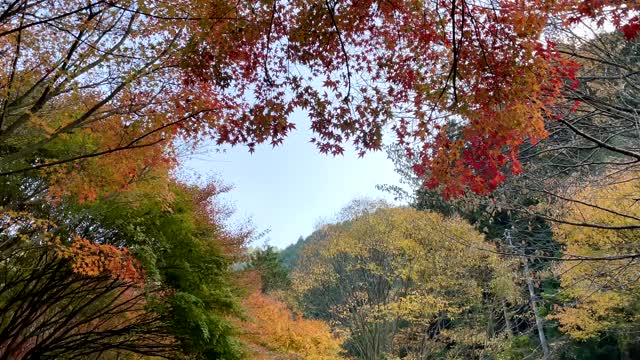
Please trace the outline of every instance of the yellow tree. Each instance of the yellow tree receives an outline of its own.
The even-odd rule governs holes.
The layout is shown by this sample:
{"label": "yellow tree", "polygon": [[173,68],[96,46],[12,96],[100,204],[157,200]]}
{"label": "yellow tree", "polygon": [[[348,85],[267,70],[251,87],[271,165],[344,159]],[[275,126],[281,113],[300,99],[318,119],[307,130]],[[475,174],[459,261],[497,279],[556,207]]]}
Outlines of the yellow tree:
{"label": "yellow tree", "polygon": [[[595,337],[605,331],[625,331],[640,319],[637,308],[640,292],[640,266],[638,266],[638,253],[640,253],[640,234],[636,228],[640,217],[640,204],[637,204],[640,182],[633,174],[603,187],[593,186],[578,194],[577,199],[568,209],[564,224],[557,226],[554,231],[559,239],[566,247],[566,261],[561,263],[557,268],[567,303],[550,317],[559,321],[561,330],[577,340],[585,340]],[[593,226],[572,226],[576,223],[589,223]]]}
{"label": "yellow tree", "polygon": [[[442,348],[445,343],[454,344],[458,349],[487,348],[491,341],[484,322],[476,320],[483,318],[480,309],[485,298],[505,297],[516,291],[504,268],[509,263],[501,262],[495,252],[495,248],[467,223],[457,218],[447,218],[435,213],[423,212],[408,208],[381,208],[359,215],[340,224],[328,226],[329,240],[315,243],[304,249],[300,263],[305,265],[294,272],[294,285],[310,312],[327,317],[351,334],[346,346],[354,355],[364,359],[379,359],[389,355],[409,354],[421,358]],[[465,321],[473,316],[475,321]]]}

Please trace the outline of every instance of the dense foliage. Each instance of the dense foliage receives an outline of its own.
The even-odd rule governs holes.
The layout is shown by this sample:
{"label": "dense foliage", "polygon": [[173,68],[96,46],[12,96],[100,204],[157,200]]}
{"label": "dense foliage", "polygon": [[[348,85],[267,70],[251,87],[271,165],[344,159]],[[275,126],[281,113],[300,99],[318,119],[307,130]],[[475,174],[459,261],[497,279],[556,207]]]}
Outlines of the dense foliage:
{"label": "dense foliage", "polygon": [[[636,343],[632,338],[624,339],[635,332],[638,315],[638,285],[639,269],[634,256],[629,256],[639,252],[640,240],[638,231],[589,228],[577,228],[566,225],[559,225],[556,230],[560,239],[566,246],[566,258],[587,257],[612,257],[612,260],[605,263],[575,261],[562,263],[558,270],[565,301],[572,305],[563,308],[553,317],[559,321],[561,329],[575,339],[584,340],[595,338],[606,332],[613,333],[628,342]],[[635,204],[639,184],[636,179],[601,188],[590,188],[581,193],[578,200],[591,202],[596,201],[611,210],[594,209],[578,203],[571,208],[567,220],[572,221],[581,221],[585,220],[619,226],[635,223],[640,212]],[[617,208],[622,211],[631,211],[628,217],[619,216],[614,212]]]}
{"label": "dense foliage", "polygon": [[252,253],[248,264],[248,269],[258,272],[261,278],[262,292],[267,293],[279,290],[289,290],[291,286],[291,281],[288,269],[283,264],[280,258],[281,254],[279,254],[275,248],[271,246],[268,246],[264,249],[259,249]]}
{"label": "dense foliage", "polygon": [[321,318],[329,319],[350,334],[346,347],[351,354],[363,359],[377,359],[395,357],[423,358],[427,356],[444,356],[477,357],[484,353],[490,337],[496,337],[496,329],[485,332],[486,322],[504,321],[500,312],[496,315],[486,305],[492,301],[500,303],[516,295],[509,273],[509,264],[501,262],[494,249],[469,225],[458,219],[446,219],[439,215],[406,208],[383,208],[336,225],[326,230],[330,234],[327,240],[305,248],[301,261],[305,265],[298,268],[294,274],[295,286],[308,310]]}
{"label": "dense foliage", "polygon": [[[443,184],[446,196],[456,196],[468,189],[481,194],[495,189],[509,172],[521,173],[517,152],[521,145],[546,137],[545,119],[561,120],[566,108],[562,97],[565,87],[577,88],[578,57],[557,46],[584,21],[599,29],[607,19],[629,39],[636,38],[640,27],[637,2],[574,0],[490,1],[451,0],[427,2],[401,0],[383,4],[375,1],[252,1],[237,3],[192,0],[114,1],[32,1],[6,0],[0,9],[1,89],[0,133],[1,175],[42,168],[65,186],[52,187],[58,195],[77,193],[81,200],[92,200],[108,189],[121,189],[155,163],[174,161],[176,139],[193,140],[209,138],[217,143],[246,144],[252,149],[259,143],[279,144],[295,126],[288,117],[297,108],[307,113],[320,152],[342,154],[344,141],[352,141],[361,152],[382,147],[382,135],[389,126],[408,154],[416,156],[415,172],[422,177],[428,170],[428,184],[433,187]],[[67,140],[75,144],[63,155],[54,151]]]}
{"label": "dense foliage", "polygon": [[[640,245],[638,199],[640,72],[640,5],[639,1],[587,0],[291,1],[157,0],[1,0],[0,13],[0,359],[114,359],[133,358],[238,359],[252,357],[291,359],[333,359],[346,356],[368,359],[411,359],[632,358],[640,349],[637,336]],[[296,126],[290,116],[302,109],[320,152],[339,155],[349,141],[361,153],[382,148],[384,135],[392,136],[392,156],[410,188],[409,207],[392,207],[381,201],[354,201],[336,219],[281,253],[270,247],[252,252],[246,248],[254,233],[249,223],[232,227],[219,195],[231,189],[219,181],[187,182],[175,175],[182,156],[201,143],[245,145],[253,152],[260,143],[279,145]]]}

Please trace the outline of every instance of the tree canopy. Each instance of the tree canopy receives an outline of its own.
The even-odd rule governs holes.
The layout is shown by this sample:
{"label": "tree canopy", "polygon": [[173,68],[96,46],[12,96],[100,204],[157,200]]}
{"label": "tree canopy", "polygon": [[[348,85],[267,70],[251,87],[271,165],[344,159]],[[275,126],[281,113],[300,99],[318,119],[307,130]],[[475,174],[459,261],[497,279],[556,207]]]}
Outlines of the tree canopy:
{"label": "tree canopy", "polygon": [[324,319],[330,319],[350,333],[350,341],[346,344],[352,354],[363,359],[377,359],[402,355],[420,358],[449,348],[450,354],[457,352],[462,356],[478,356],[486,344],[483,332],[474,334],[482,324],[477,322],[486,299],[490,297],[506,300],[518,295],[508,271],[509,264],[501,261],[495,253],[495,248],[470,226],[460,219],[446,219],[435,213],[422,212],[408,208],[383,208],[353,218],[343,223],[329,226],[327,240],[308,245],[303,252],[301,264],[294,273],[294,287],[300,292],[309,311]]}
{"label": "tree canopy", "polygon": [[[544,119],[562,119],[564,90],[578,87],[579,54],[568,54],[557,44],[582,21],[601,28],[607,20],[632,40],[640,27],[636,2],[571,0],[555,1],[394,1],[386,4],[372,1],[252,1],[248,2],[155,0],[147,2],[127,1],[8,1],[0,13],[0,47],[2,51],[2,111],[0,115],[0,167],[3,175],[34,169],[47,169],[50,179],[65,179],[67,186],[57,188],[63,194],[74,190],[84,199],[92,199],[105,189],[119,189],[157,162],[174,162],[176,139],[210,139],[219,144],[247,144],[251,150],[259,143],[279,144],[295,126],[288,117],[296,108],[306,111],[320,152],[341,154],[345,142],[350,141],[362,152],[381,148],[383,132],[391,131],[400,145],[419,160],[413,170],[421,176],[428,171],[428,184],[433,187],[443,184],[447,196],[461,195],[467,188],[481,194],[495,189],[509,172],[521,172],[517,152],[524,141],[534,142],[547,136]],[[57,39],[43,47],[39,39]],[[127,161],[116,154],[127,150]],[[62,147],[68,147],[68,152],[55,154]]]}

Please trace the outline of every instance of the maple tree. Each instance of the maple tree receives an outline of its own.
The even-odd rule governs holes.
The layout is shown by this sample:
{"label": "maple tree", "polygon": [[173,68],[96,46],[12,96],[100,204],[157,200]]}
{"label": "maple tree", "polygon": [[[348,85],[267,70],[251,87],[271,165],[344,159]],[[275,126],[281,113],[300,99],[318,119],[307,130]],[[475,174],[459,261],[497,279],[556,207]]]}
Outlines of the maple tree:
{"label": "maple tree", "polygon": [[[640,42],[636,39],[629,39],[619,32],[603,32],[586,26],[582,32],[566,33],[557,49],[562,55],[572,58],[580,66],[576,73],[577,85],[563,90],[564,100],[555,108],[561,119],[545,118],[545,125],[550,135],[536,143],[528,143],[522,146],[518,155],[523,167],[522,175],[508,177],[501,186],[488,196],[465,195],[457,199],[442,199],[443,189],[429,189],[422,185],[426,176],[418,177],[409,170],[418,162],[409,158],[396,146],[390,150],[399,172],[416,192],[407,198],[418,208],[434,210],[448,215],[459,214],[475,224],[491,238],[501,239],[505,230],[515,227],[520,239],[529,238],[528,244],[539,255],[544,255],[549,261],[560,254],[560,249],[549,233],[550,224],[570,221],[563,214],[563,209],[579,204],[597,209],[606,208],[609,204],[599,201],[588,202],[574,197],[584,188],[590,186],[604,186],[619,181],[610,174],[626,174],[631,178],[639,163],[637,153],[638,134],[636,130],[639,83],[637,53]],[[639,225],[628,223],[621,227],[612,222],[583,219],[570,224],[577,226],[626,230]],[[619,216],[628,218],[626,209],[615,209]],[[529,226],[529,231],[522,230]]]}
{"label": "maple tree", "polygon": [[[527,206],[518,205],[506,198],[499,200],[497,205],[517,211],[522,216],[536,216],[550,223],[566,223],[568,219],[564,215],[562,210],[581,202],[596,209],[608,206],[606,202],[595,201],[588,203],[575,197],[587,186],[604,186],[616,182],[617,178],[609,175],[635,172],[638,164],[637,147],[638,135],[635,130],[639,78],[635,75],[638,67],[637,57],[638,39],[628,41],[621,33],[591,33],[586,34],[573,34],[562,45],[562,52],[576,59],[582,65],[577,73],[580,85],[566,92],[566,105],[559,110],[563,117],[561,121],[548,121],[547,126],[551,134],[537,144],[523,147],[520,156],[524,166],[523,175],[518,179],[511,179],[506,185],[506,193],[518,194],[535,200]],[[584,219],[573,223],[574,226],[615,228],[614,222],[591,222]],[[626,216],[626,209],[616,209],[622,217]]]}
{"label": "maple tree", "polygon": [[[75,238],[71,249],[63,245],[57,233],[55,224],[48,220],[34,218],[30,214],[6,211],[0,217],[0,242],[2,246],[0,272],[3,278],[0,292],[0,359],[30,359],[72,357],[87,357],[99,355],[114,356],[118,354],[136,354],[150,356],[160,356],[177,353],[177,341],[159,315],[148,310],[147,293],[155,293],[153,287],[144,289],[140,271],[134,267],[135,261],[125,253],[114,248],[92,244],[83,239]],[[146,336],[131,336],[137,333]]]}
{"label": "maple tree", "polygon": [[239,323],[241,338],[247,344],[253,359],[270,359],[274,358],[291,359],[327,360],[340,358],[342,340],[337,338],[331,331],[327,323],[320,320],[304,319],[301,314],[292,312],[285,303],[261,291],[262,284],[259,278],[260,273],[250,271],[244,275],[244,286],[249,295],[242,301],[245,314],[243,320]]}
{"label": "maple tree", "polygon": [[[41,2],[10,1],[0,13],[0,45],[3,49],[1,82],[3,99],[0,127],[1,163],[3,176],[22,170],[55,168],[53,178],[85,171],[102,180],[94,184],[79,179],[78,189],[88,201],[96,197],[100,187],[120,189],[154,163],[174,160],[171,154],[172,140],[212,138],[216,143],[247,144],[251,149],[263,141],[278,145],[295,126],[288,117],[296,107],[306,111],[320,151],[340,154],[344,143],[351,140],[360,152],[381,148],[382,134],[390,129],[401,145],[418,145],[416,173],[430,172],[429,186],[445,185],[445,196],[457,196],[468,188],[481,194],[497,188],[508,172],[520,173],[517,151],[524,141],[534,142],[546,136],[544,118],[558,119],[556,108],[565,89],[577,86],[575,75],[579,63],[562,53],[548,29],[569,30],[583,19],[600,26],[608,19],[630,39],[635,38],[639,25],[636,2],[570,0],[556,1],[492,2],[452,0],[434,2],[312,1],[256,1],[234,4],[223,1],[197,1],[159,0],[142,3],[134,1],[51,1]],[[64,142],[75,151],[63,155],[47,152]],[[39,39],[57,39],[44,48]],[[116,155],[125,150],[131,155],[125,158]],[[456,135],[448,123],[459,125]]]}

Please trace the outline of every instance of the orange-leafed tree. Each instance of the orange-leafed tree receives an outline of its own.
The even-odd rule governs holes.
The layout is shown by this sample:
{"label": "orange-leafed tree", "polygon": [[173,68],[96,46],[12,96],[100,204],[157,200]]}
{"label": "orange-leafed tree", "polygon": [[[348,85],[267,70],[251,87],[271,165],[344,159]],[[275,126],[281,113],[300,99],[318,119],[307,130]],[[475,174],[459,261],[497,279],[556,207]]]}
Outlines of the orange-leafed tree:
{"label": "orange-leafed tree", "polygon": [[[389,132],[419,160],[414,169],[418,174],[429,174],[428,186],[444,185],[445,195],[456,196],[469,189],[482,194],[497,188],[509,171],[517,173],[521,170],[516,156],[519,145],[546,137],[544,119],[558,120],[565,90],[578,86],[577,62],[556,44],[583,20],[601,28],[608,20],[629,39],[636,38],[640,25],[637,1],[544,0],[508,1],[443,0],[434,2],[398,1],[255,1],[241,2],[182,0],[50,1],[35,2],[10,0],[0,10],[0,95],[0,173],[4,176],[23,171],[53,168],[52,179],[64,179],[64,174],[83,173],[102,176],[104,184],[117,189],[144,173],[151,164],[175,159],[174,139],[196,140],[207,138],[218,144],[246,144],[253,150],[258,143],[279,144],[295,126],[289,117],[296,108],[306,111],[320,151],[339,154],[348,140],[361,152],[381,148],[383,133]],[[87,176],[81,176],[83,195],[90,201],[98,192]],[[109,165],[108,171],[98,172],[103,161]],[[56,151],[65,143],[67,151]],[[132,157],[116,155],[128,151]],[[109,160],[92,160],[103,156]]]}
{"label": "orange-leafed tree", "polygon": [[25,213],[3,212],[0,218],[2,250],[2,265],[0,269],[3,279],[0,291],[0,359],[29,359],[103,356],[108,357],[129,354],[148,356],[166,356],[177,353],[177,342],[159,314],[149,310],[148,291],[154,292],[153,288],[144,288],[144,275],[136,261],[124,251],[108,246],[92,244],[84,239],[76,238],[70,248],[62,244],[54,233],[55,225],[47,220],[36,219]]}
{"label": "orange-leafed tree", "polygon": [[272,296],[264,293],[255,284],[261,282],[253,279],[257,274],[245,274],[245,285],[248,289],[249,293],[242,303],[245,314],[245,320],[240,323],[241,339],[247,343],[247,347],[255,359],[292,359],[327,360],[340,358],[342,340],[338,339],[332,332],[327,323],[321,320],[304,319],[300,314],[293,313],[288,305]]}

